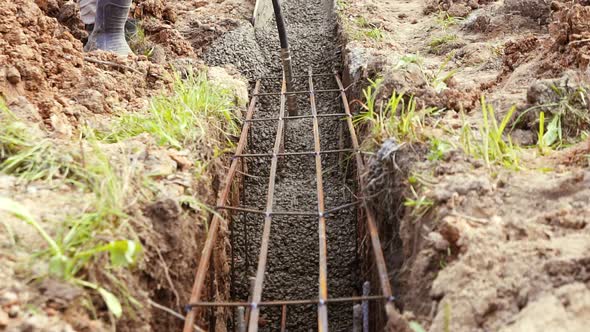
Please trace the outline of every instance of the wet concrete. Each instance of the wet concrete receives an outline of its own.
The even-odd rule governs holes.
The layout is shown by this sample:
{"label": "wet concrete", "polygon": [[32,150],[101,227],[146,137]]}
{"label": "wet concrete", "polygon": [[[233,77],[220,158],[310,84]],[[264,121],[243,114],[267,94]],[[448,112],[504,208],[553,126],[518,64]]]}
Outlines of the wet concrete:
{"label": "wet concrete", "polygon": [[[318,217],[275,216],[272,221],[270,245],[262,300],[297,299],[318,298]],[[340,62],[336,20],[329,2],[316,0],[293,0],[284,2],[283,6],[292,52],[295,75],[306,74],[309,67],[313,68],[315,74],[329,74]],[[266,75],[281,75],[278,39],[274,19],[254,32],[251,25],[244,25],[218,39],[204,56],[211,65],[233,64],[247,77],[254,78]],[[355,208],[338,211],[327,218],[327,225],[329,298],[357,295],[361,283],[358,279],[358,264],[356,252],[357,226]],[[313,156],[292,156],[279,159],[273,211],[317,211],[315,164]],[[237,215],[233,221],[232,241],[233,245],[233,295],[235,299],[246,300],[250,292],[250,278],[255,276],[264,219],[261,215]],[[353,201],[354,185],[351,175],[352,161],[349,154],[322,155],[323,179],[326,199],[325,208],[330,209]],[[241,204],[261,210],[265,209],[270,165],[270,159],[247,159],[246,168],[245,189]],[[285,151],[313,151],[312,118],[289,121],[285,137]],[[251,130],[247,153],[271,153],[278,127],[276,122],[256,122]],[[346,131],[345,122],[336,118],[319,118],[321,150],[329,150],[349,147],[347,139],[340,139],[341,133]],[[288,331],[306,331],[317,328],[317,308],[313,306],[295,306],[288,309]],[[352,304],[329,306],[328,314],[331,331],[350,331],[352,327]],[[317,109],[319,114],[343,112],[336,92],[317,95]],[[279,110],[279,96],[265,96],[260,98],[254,117],[277,117]],[[264,308],[261,312],[261,329],[265,331],[278,331],[280,322],[280,308]],[[337,88],[333,77],[315,77],[314,84],[316,89]],[[311,114],[308,95],[298,95],[299,115]],[[280,92],[280,81],[264,79],[261,92]],[[307,77],[295,80],[295,91],[309,89]]]}

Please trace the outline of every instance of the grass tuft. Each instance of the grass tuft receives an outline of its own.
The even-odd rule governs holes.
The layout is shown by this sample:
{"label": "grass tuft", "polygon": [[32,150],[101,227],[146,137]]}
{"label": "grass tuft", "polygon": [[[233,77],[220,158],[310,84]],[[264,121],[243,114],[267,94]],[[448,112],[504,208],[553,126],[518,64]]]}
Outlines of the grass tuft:
{"label": "grass tuft", "polygon": [[17,118],[5,105],[3,100],[0,105],[0,173],[12,174],[17,176],[21,182],[27,182],[39,180],[68,179],[75,181],[81,180],[84,172],[75,161],[75,155],[58,150],[53,141],[45,137]]}
{"label": "grass tuft", "polygon": [[417,110],[416,102],[413,96],[406,97],[403,93],[397,93],[395,90],[385,105],[381,100],[377,106],[377,91],[383,79],[378,79],[374,81],[370,80],[371,84],[363,91],[365,102],[357,101],[364,110],[354,117],[353,122],[357,125],[363,125],[368,127],[372,139],[374,143],[379,144],[388,138],[393,137],[399,142],[406,141],[413,141],[422,139],[420,130],[424,125],[424,118],[435,110],[435,108]]}
{"label": "grass tuft", "polygon": [[128,43],[130,47],[134,54],[139,55],[143,55],[149,58],[153,55],[154,49],[154,45],[148,38],[143,27],[142,26],[141,22],[138,22],[135,27],[135,32],[129,36],[129,40]]}
{"label": "grass tuft", "polygon": [[448,12],[444,11],[439,11],[435,20],[438,25],[445,31],[450,27],[458,24],[465,19],[462,18],[453,16],[451,16]]}
{"label": "grass tuft", "polygon": [[121,116],[113,131],[108,133],[98,133],[98,136],[111,142],[119,141],[145,133],[151,134],[160,145],[169,146],[179,149],[190,147],[199,147],[212,144],[220,146],[232,142],[231,137],[237,133],[239,129],[234,112],[234,99],[230,90],[221,88],[209,82],[204,74],[189,73],[187,78],[183,80],[178,74],[176,75],[172,95],[163,94],[154,98],[147,113],[128,113]]}
{"label": "grass tuft", "polygon": [[458,39],[457,35],[453,34],[445,34],[445,35],[438,37],[432,38],[428,44],[432,53],[439,53],[443,46],[447,44],[455,41]]}
{"label": "grass tuft", "polygon": [[473,132],[470,126],[465,119],[461,133],[461,142],[465,153],[477,158],[483,159],[488,167],[497,164],[514,169],[520,169],[516,148],[512,143],[509,137],[504,137],[505,130],[516,109],[516,106],[511,107],[500,123],[497,122],[493,106],[485,101],[485,97],[481,96],[482,120],[479,126],[478,138]]}

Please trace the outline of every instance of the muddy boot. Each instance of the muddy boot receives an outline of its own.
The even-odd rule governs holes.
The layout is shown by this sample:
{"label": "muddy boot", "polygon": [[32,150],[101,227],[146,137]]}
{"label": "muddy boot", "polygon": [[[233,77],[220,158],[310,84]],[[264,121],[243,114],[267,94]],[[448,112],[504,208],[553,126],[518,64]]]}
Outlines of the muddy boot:
{"label": "muddy boot", "polygon": [[98,0],[95,19],[94,28],[88,39],[88,42],[85,47],[85,51],[100,50],[111,51],[121,55],[126,55],[132,52],[127,43],[125,37],[125,26],[132,0]]}

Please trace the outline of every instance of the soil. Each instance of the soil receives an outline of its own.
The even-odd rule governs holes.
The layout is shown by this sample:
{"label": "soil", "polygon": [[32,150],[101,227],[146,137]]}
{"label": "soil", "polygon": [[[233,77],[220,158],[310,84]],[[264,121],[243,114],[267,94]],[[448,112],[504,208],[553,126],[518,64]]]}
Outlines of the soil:
{"label": "soil", "polygon": [[[46,268],[44,260],[34,259],[34,253],[44,248],[43,241],[32,228],[3,212],[0,236],[0,263],[3,267],[0,285],[0,329],[4,331],[159,331],[182,328],[181,320],[151,305],[150,300],[180,314],[188,301],[206,230],[201,210],[184,202],[188,196],[212,205],[215,200],[217,177],[222,170],[221,161],[213,161],[210,171],[201,177],[195,177],[196,169],[192,160],[210,159],[213,152],[202,146],[202,151],[169,149],[159,145],[147,134],[118,143],[99,146],[116,172],[141,177],[152,173],[153,194],[146,195],[130,178],[125,212],[132,230],[113,230],[113,234],[100,234],[106,241],[126,237],[137,238],[143,245],[143,254],[135,269],[110,271],[112,277],[106,275],[99,260],[82,273],[84,278],[112,289],[122,285],[138,304],[125,306],[123,318],[115,320],[97,295],[60,280],[36,279]],[[213,4],[185,1],[168,4],[163,1],[136,1],[130,13],[146,34],[137,54],[123,57],[99,51],[83,54],[83,44],[88,35],[78,16],[78,5],[72,1],[1,1],[0,18],[0,98],[4,99],[10,111],[36,135],[64,153],[78,156],[93,148],[78,141],[82,128],[102,129],[111,127],[121,113],[146,111],[152,96],[164,94],[171,88],[173,68],[181,72],[192,70],[206,72],[210,80],[235,92],[237,105],[243,105],[247,97],[246,85],[235,71],[205,67],[196,56],[200,51],[192,47],[190,22],[207,17],[213,12],[228,19],[239,19],[251,5]],[[61,184],[59,180],[24,182],[11,175],[0,174],[0,195],[22,203],[52,236],[61,229],[61,221],[86,211],[91,194],[83,193],[72,185]],[[214,256],[217,285],[207,291],[229,294],[225,246],[220,245]],[[141,55],[141,49],[151,49],[150,55]],[[129,169],[129,160],[135,161],[133,170]],[[113,286],[111,277],[122,283]],[[220,320],[219,328],[225,325],[225,320]]]}
{"label": "soil", "polygon": [[[397,305],[407,319],[418,323],[427,331],[585,331],[587,327],[590,293],[587,270],[589,236],[588,229],[590,195],[588,191],[590,142],[577,128],[589,125],[570,117],[561,126],[571,146],[540,154],[534,147],[538,140],[539,114],[562,114],[548,105],[563,100],[554,91],[581,91],[580,96],[587,97],[588,74],[586,42],[578,42],[589,31],[584,19],[588,4],[535,1],[461,2],[408,1],[349,1],[340,7],[340,17],[348,40],[345,56],[350,75],[356,79],[384,77],[378,95],[386,98],[395,90],[415,95],[419,104],[447,109],[425,122],[423,132],[454,144],[439,158],[432,158],[433,143],[384,141],[371,163],[369,194],[377,195],[372,204],[379,218],[381,235],[392,274],[391,280],[398,295]],[[514,143],[520,145],[524,166],[518,171],[497,167],[489,168],[481,161],[465,154],[457,138],[465,120],[474,128],[481,126],[480,98],[482,94],[493,105],[499,122],[513,104],[517,108],[510,133]],[[439,70],[444,74],[456,70],[442,91],[437,91],[428,78]],[[405,55],[420,55],[420,65],[399,66]],[[432,204],[420,210],[406,203],[421,196]],[[453,39],[434,51],[431,40],[452,34]],[[363,36],[370,27],[377,27],[385,34],[378,40]],[[440,9],[452,16],[465,18],[446,25],[441,19]],[[572,102],[582,117],[587,117],[589,105]],[[396,153],[386,154],[392,144],[400,147]],[[368,20],[368,26],[358,26]]]}

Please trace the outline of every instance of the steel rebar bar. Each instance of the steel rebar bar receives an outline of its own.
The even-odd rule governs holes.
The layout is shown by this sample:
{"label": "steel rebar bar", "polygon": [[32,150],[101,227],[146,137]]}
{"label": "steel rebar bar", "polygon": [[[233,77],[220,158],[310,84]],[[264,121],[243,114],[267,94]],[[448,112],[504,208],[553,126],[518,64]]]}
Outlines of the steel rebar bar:
{"label": "steel rebar bar", "polygon": [[[366,201],[363,203],[366,216],[366,220],[378,274],[380,281],[382,293],[387,296],[392,297],[392,290],[388,275],[387,268],[374,216]],[[356,154],[357,174],[358,180],[362,193],[366,185],[363,175],[365,170],[365,166],[363,158],[361,154]],[[341,100],[346,114],[351,115],[351,113],[344,87],[337,72],[334,72],[334,77],[341,91]],[[347,123],[352,143],[354,149],[359,150],[359,145],[351,116],[347,116]],[[388,318],[396,314],[396,310],[393,305],[393,301],[388,301],[385,307]]]}
{"label": "steel rebar bar", "polygon": [[341,153],[344,152],[358,152],[358,150],[352,149],[334,149],[336,150],[314,151],[288,152],[278,153],[265,153],[243,154],[237,154],[233,156],[234,158],[263,157],[271,158],[275,156],[279,157],[286,156],[315,156],[321,154]]}
{"label": "steel rebar bar", "polygon": [[[341,117],[343,118],[347,116],[346,114],[342,113],[333,113],[329,114],[318,114],[317,116],[318,118],[333,117]],[[299,116],[290,116],[284,117],[284,120],[293,120],[306,119],[310,119],[314,117],[311,115],[301,115]],[[254,122],[275,121],[279,120],[278,116],[272,118],[258,118],[249,120],[247,121]],[[246,121],[247,120],[242,120],[242,122]]]}
{"label": "steel rebar bar", "polygon": [[[279,92],[269,92],[267,93],[259,93],[255,95],[259,97],[262,96],[279,96],[282,94]],[[340,93],[340,89],[321,89],[314,92],[319,93],[336,92]],[[284,93],[288,96],[292,95],[305,94],[309,94],[309,91],[293,91]]]}
{"label": "steel rebar bar", "polygon": [[[203,249],[200,259],[189,302],[199,302],[203,290],[203,286],[207,272],[213,248],[216,242],[218,230],[221,219],[218,215],[214,215],[211,223],[209,227],[209,231]],[[238,159],[234,158],[231,163],[222,192],[217,201],[217,206],[224,206],[231,190],[233,179],[238,167]],[[251,124],[247,121],[243,126],[238,144],[236,148],[235,154],[241,154],[246,146],[247,137]],[[191,332],[195,319],[195,311],[191,309],[187,314],[183,330],[183,332]],[[252,97],[250,104],[247,111],[247,118],[252,118],[257,100],[257,97]],[[260,81],[257,81],[254,90],[255,95],[260,88]]]}
{"label": "steel rebar bar", "polygon": [[[276,176],[278,163],[278,159],[277,155],[281,146],[285,121],[279,119],[277,132],[274,145],[269,178],[269,182],[267,195],[266,210],[267,213],[265,217],[256,276],[254,288],[252,295],[253,304],[251,308],[248,331],[253,332],[258,331],[258,322],[260,310],[256,304],[261,301],[262,291],[267,260],[272,218],[271,214],[273,206],[275,185]],[[286,96],[283,94],[280,101],[280,117],[285,117],[285,112]],[[284,76],[282,84],[282,91],[286,93],[286,79]]]}
{"label": "steel rebar bar", "polygon": [[313,116],[313,130],[315,158],[316,178],[317,200],[318,204],[319,222],[318,230],[319,236],[319,297],[320,301],[318,305],[318,332],[328,332],[328,316],[327,307],[324,302],[328,298],[327,271],[327,250],[326,227],[326,221],[324,215],[324,197],[322,164],[320,151],[321,151],[319,131],[319,123],[317,117],[317,113],[313,80],[313,74],[311,68],[309,70],[309,89],[311,112]]}
{"label": "steel rebar bar", "polygon": [[[241,306],[249,308],[271,307],[287,305],[285,306],[304,305],[316,305],[320,303],[320,299],[301,299],[299,300],[279,300],[271,301],[249,302],[200,302],[187,304],[190,307],[239,307]],[[323,302],[328,305],[340,303],[347,303],[367,301],[379,301],[383,300],[391,302],[393,298],[391,296],[379,295],[373,295],[371,296],[355,296],[351,297],[329,298]]]}

